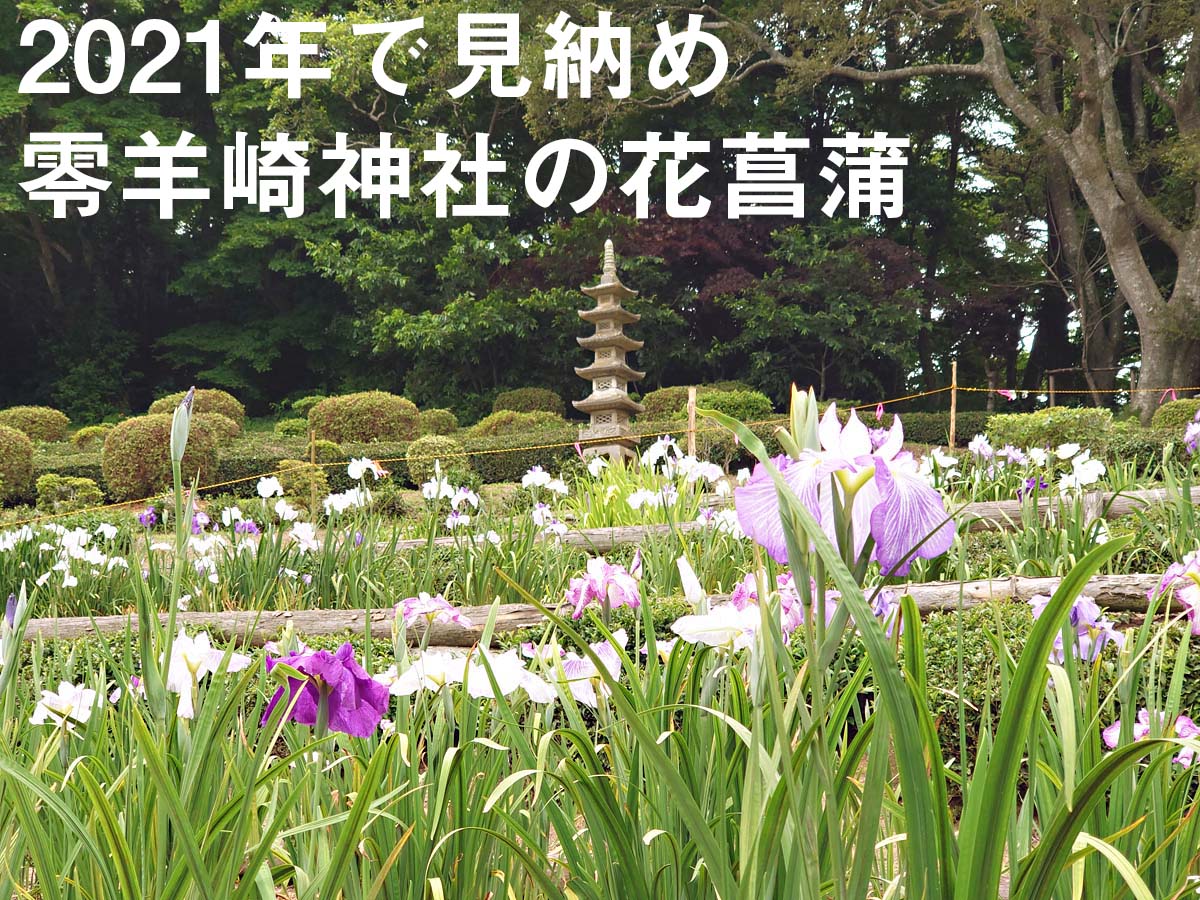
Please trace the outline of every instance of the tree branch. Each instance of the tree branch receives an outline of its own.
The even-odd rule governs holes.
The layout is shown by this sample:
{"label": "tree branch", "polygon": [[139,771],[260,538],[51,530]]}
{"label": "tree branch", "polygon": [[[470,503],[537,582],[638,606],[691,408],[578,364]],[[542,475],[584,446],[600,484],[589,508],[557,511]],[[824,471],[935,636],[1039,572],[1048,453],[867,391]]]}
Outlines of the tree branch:
{"label": "tree branch", "polygon": [[827,70],[829,74],[863,82],[877,83],[894,81],[934,75],[976,77],[986,78],[990,71],[982,64],[954,64],[946,63],[921,65],[887,70],[865,70],[847,66],[834,66]]}
{"label": "tree branch", "polygon": [[[1130,205],[1139,220],[1178,255],[1183,250],[1183,233],[1145,196],[1130,166],[1126,148],[1123,128],[1114,90],[1113,80],[1110,78],[1097,86],[1100,90],[1100,105],[1104,131],[1104,140],[1108,166],[1115,184],[1123,200]],[[1110,61],[1105,58],[1111,54],[1111,50],[1099,42],[1096,48],[1098,57],[1097,62],[1101,68],[1108,68]]]}

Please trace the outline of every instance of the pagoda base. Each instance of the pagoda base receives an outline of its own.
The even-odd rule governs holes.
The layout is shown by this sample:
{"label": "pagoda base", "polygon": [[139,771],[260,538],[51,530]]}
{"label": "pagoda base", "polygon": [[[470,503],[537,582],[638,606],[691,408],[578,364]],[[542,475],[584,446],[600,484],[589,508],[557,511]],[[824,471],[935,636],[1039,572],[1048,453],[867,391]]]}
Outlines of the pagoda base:
{"label": "pagoda base", "polygon": [[600,456],[608,459],[612,462],[626,463],[638,457],[636,437],[622,429],[618,430],[610,426],[602,426],[597,428],[587,427],[580,429],[580,441],[604,441],[583,445],[582,452],[585,459]]}

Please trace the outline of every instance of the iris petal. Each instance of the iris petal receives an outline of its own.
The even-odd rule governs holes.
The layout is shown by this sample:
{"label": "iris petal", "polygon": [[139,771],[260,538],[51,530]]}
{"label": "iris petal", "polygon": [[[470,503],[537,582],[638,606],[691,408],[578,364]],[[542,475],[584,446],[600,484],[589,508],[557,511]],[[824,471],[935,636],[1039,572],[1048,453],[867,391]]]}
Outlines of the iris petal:
{"label": "iris petal", "polygon": [[952,544],[955,532],[955,525],[948,520],[942,497],[937,490],[928,485],[921,476],[900,466],[889,468],[885,460],[877,459],[875,478],[881,497],[870,516],[870,531],[876,542],[875,554],[885,574],[905,575],[909,570],[911,560],[900,563],[916,547],[915,555],[922,558],[933,558],[945,552]]}

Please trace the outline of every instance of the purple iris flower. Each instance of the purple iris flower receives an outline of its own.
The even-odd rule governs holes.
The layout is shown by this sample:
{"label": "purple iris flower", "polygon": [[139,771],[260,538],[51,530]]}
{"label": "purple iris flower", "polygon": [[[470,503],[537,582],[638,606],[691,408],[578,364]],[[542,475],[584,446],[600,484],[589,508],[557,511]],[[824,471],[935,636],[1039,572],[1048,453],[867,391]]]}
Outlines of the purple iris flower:
{"label": "purple iris flower", "polygon": [[256,536],[261,534],[261,530],[253,520],[245,519],[235,523],[234,528],[235,534],[252,535]]}
{"label": "purple iris flower", "polygon": [[1037,477],[1030,477],[1025,480],[1024,486],[1017,489],[1017,497],[1019,501],[1027,496],[1037,492],[1046,490],[1050,487],[1045,480]]}
{"label": "purple iris flower", "polygon": [[1194,421],[1188,424],[1184,433],[1184,440],[1185,446],[1189,454],[1196,454],[1200,449],[1200,411],[1198,411]]}
{"label": "purple iris flower", "polygon": [[155,507],[149,506],[141,513],[137,517],[140,524],[147,529],[154,527],[157,523],[158,519]]}
{"label": "purple iris flower", "polygon": [[289,678],[289,685],[279,687],[265,709],[261,722],[267,722],[275,706],[287,694],[287,702],[299,694],[291,714],[292,721],[307,725],[316,725],[323,704],[329,729],[358,737],[369,737],[376,729],[389,706],[388,688],[372,678],[356,661],[352,645],[347,641],[334,653],[324,650],[293,653],[284,659],[266,658],[267,672],[279,661],[305,674],[305,679]]}
{"label": "purple iris flower", "polygon": [[15,627],[15,622],[17,603],[16,594],[10,593],[6,603],[5,616],[8,626],[11,628]]}
{"label": "purple iris flower", "polygon": [[[845,473],[849,481],[860,482],[852,508],[854,555],[861,555],[869,535],[875,541],[871,559],[877,560],[886,574],[905,575],[910,569],[909,561],[901,562],[916,547],[915,556],[933,559],[948,550],[954,540],[955,524],[948,520],[942,496],[920,474],[910,452],[902,451],[903,433],[899,415],[895,417],[886,440],[874,449],[867,429],[852,410],[844,428],[838,420],[835,405],[829,405],[818,430],[822,450],[804,450],[797,461],[781,455],[773,460],[787,485],[815,517],[831,540],[836,540],[830,484],[833,473]],[[762,464],[757,464],[749,481],[734,491],[736,513],[742,529],[780,563],[787,562],[786,544],[775,484]],[[844,496],[844,488],[838,484],[839,495]]]}
{"label": "purple iris flower", "polygon": [[364,534],[360,531],[355,531],[353,543],[356,548],[362,545],[364,538]]}
{"label": "purple iris flower", "polygon": [[210,524],[211,520],[207,514],[201,511],[197,511],[193,516],[191,529],[193,534],[197,535],[203,532],[206,527]]}

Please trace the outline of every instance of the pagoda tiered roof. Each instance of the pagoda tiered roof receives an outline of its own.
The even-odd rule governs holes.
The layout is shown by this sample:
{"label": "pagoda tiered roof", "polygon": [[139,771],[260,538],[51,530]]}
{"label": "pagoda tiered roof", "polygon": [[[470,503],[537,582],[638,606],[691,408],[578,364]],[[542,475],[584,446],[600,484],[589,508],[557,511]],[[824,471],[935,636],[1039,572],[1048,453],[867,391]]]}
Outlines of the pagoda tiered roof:
{"label": "pagoda tiered roof", "polygon": [[603,333],[598,332],[594,334],[576,338],[579,345],[585,349],[594,350],[608,348],[614,348],[629,352],[641,349],[645,344],[641,341],[635,340],[621,332]]}
{"label": "pagoda tiered roof", "polygon": [[640,321],[641,316],[618,306],[607,306],[583,310],[579,310],[578,314],[580,318],[593,323],[598,321],[611,320],[623,325],[635,323]]}
{"label": "pagoda tiered roof", "polygon": [[590,380],[614,376],[626,382],[638,381],[645,377],[645,373],[634,370],[623,362],[611,361],[598,361],[586,367],[576,367],[575,371],[578,376]]}
{"label": "pagoda tiered roof", "polygon": [[623,411],[633,415],[644,413],[644,406],[631,399],[626,391],[615,388],[608,390],[594,392],[583,400],[572,401],[572,405],[581,412],[590,414],[599,412],[616,411]]}

